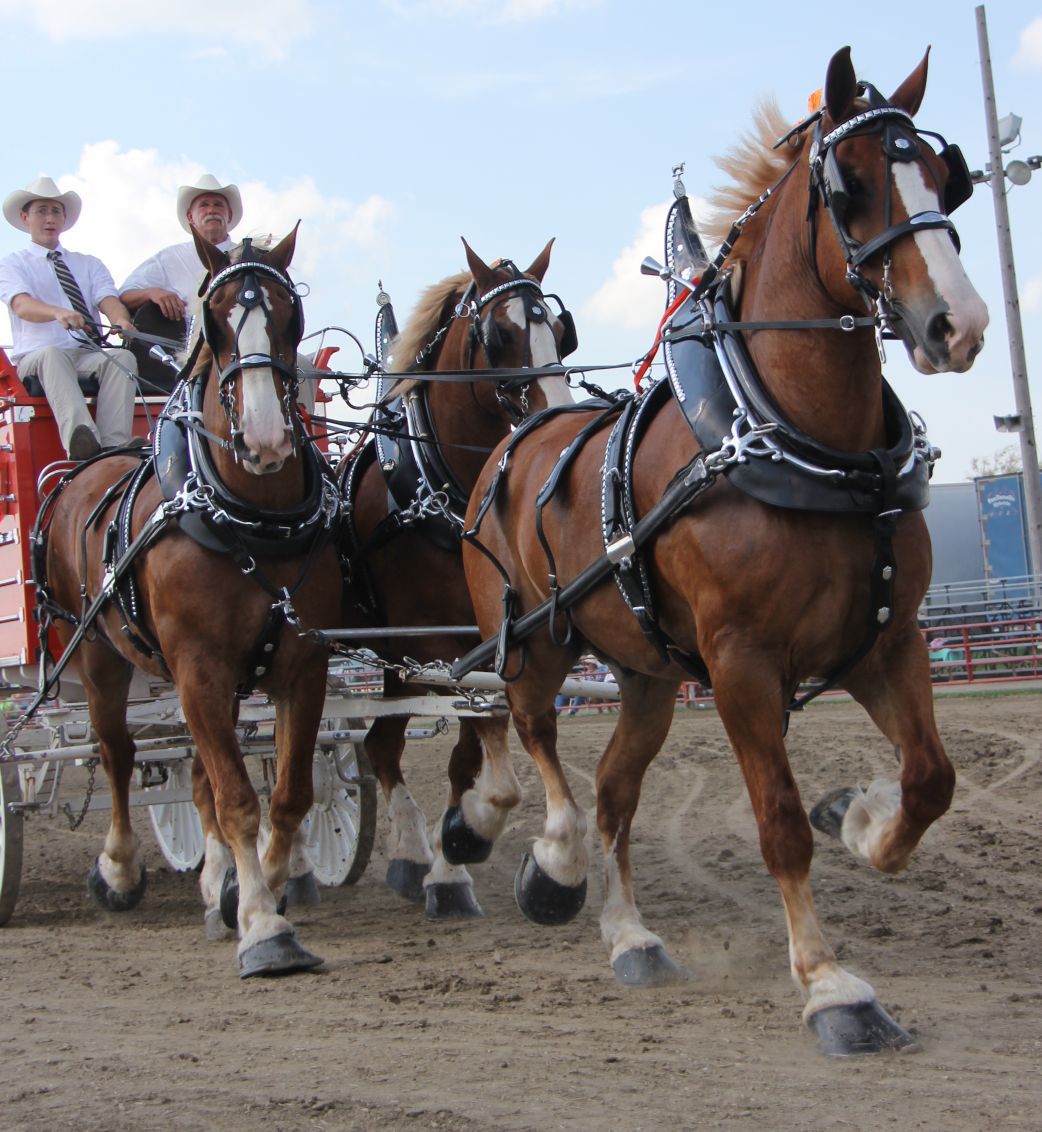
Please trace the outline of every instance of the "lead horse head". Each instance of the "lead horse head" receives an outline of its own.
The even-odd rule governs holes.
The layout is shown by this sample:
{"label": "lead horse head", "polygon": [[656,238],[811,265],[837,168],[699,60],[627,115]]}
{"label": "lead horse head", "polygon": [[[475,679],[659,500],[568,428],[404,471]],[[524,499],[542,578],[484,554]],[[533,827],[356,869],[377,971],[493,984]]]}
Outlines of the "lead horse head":
{"label": "lead horse head", "polygon": [[228,254],[193,232],[198,252],[211,277],[201,303],[201,334],[211,353],[217,376],[217,397],[226,417],[233,451],[248,471],[257,475],[277,473],[296,448],[297,348],[303,333],[303,316],[299,298],[287,272],[294,250],[298,225],[272,249],[257,248],[249,238]]}
{"label": "lead horse head", "polygon": [[903,341],[916,368],[923,373],[968,370],[981,349],[988,318],[986,307],[969,281],[959,259],[959,240],[950,215],[972,194],[972,180],[960,150],[938,134],[919,128],[913,121],[925,94],[929,51],[888,100],[870,83],[857,81],[848,48],[842,48],[829,63],[820,114],[813,121],[813,135],[808,154],[811,225],[820,208],[829,218],[837,240],[818,239],[814,253],[818,274],[831,294],[844,301],[853,287],[869,308],[875,307]]}

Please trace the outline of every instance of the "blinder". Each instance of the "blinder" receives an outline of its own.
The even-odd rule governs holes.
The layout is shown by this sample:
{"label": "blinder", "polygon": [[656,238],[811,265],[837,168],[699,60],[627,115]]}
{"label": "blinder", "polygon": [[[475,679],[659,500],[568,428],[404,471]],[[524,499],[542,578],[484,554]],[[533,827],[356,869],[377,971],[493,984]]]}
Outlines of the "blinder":
{"label": "blinder", "polygon": [[494,368],[497,364],[502,353],[503,341],[501,332],[494,316],[494,312],[490,310],[483,318],[479,317],[476,322],[480,329],[481,343],[490,367]]}
{"label": "blinder", "polygon": [[[935,135],[941,143],[939,156],[948,171],[942,201],[945,214],[949,215],[972,197],[973,185],[968,166],[959,146],[947,143],[940,135]],[[830,147],[826,153],[822,168],[821,177],[824,203],[833,210],[839,219],[845,217],[849,209],[850,195],[838,161],[835,147]],[[909,152],[902,152],[897,160],[911,160]],[[919,155],[919,146],[915,145],[915,156]],[[901,139],[912,141],[906,137]]]}

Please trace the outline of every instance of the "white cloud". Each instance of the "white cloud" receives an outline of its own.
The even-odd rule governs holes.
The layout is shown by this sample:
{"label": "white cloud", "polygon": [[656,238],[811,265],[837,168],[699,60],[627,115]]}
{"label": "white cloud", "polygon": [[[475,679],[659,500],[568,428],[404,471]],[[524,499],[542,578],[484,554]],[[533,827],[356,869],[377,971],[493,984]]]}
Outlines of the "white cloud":
{"label": "white cloud", "polygon": [[1042,16],[1032,21],[1019,35],[1018,49],[1014,59],[1014,65],[1020,69],[1031,70],[1042,70]]}
{"label": "white cloud", "polygon": [[[640,274],[640,264],[647,255],[663,262],[663,236],[667,214],[672,201],[666,201],[644,209],[640,215],[639,230],[634,240],[622,250],[614,261],[611,277],[582,305],[583,318],[602,325],[642,330],[657,324],[662,315],[665,301],[665,286],[653,277]],[[703,203],[692,197],[692,207],[696,214]]]}
{"label": "white cloud", "polygon": [[221,61],[230,57],[230,53],[226,48],[222,47],[212,46],[193,51],[190,55],[191,59],[197,61]]}
{"label": "white cloud", "polygon": [[1025,312],[1034,313],[1042,311],[1042,274],[1032,278],[1019,288],[1022,308]]}
{"label": "white cloud", "polygon": [[436,19],[449,19],[461,16],[480,19],[482,23],[513,23],[532,22],[561,14],[569,10],[584,10],[598,5],[602,0],[493,0],[387,0],[383,0],[385,6],[397,15],[408,18],[425,17]]}
{"label": "white cloud", "polygon": [[311,33],[317,23],[312,0],[194,0],[91,0],[49,0],[44,4],[26,3],[22,0],[0,0],[0,17],[29,21],[53,41],[114,39],[145,35],[185,37],[213,42],[244,44],[262,51],[270,57],[282,57],[288,43]]}

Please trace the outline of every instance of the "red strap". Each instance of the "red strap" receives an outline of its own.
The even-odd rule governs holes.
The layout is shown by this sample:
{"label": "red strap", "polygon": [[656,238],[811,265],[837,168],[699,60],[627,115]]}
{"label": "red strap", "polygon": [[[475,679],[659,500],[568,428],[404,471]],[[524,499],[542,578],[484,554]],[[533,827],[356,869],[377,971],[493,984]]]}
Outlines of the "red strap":
{"label": "red strap", "polygon": [[[645,356],[634,377],[635,388],[639,391],[641,382],[654,360],[662,341],[662,328],[689,296],[689,292],[685,290],[667,307],[659,324],[655,339],[652,346]],[[699,278],[693,281],[697,285]]]}

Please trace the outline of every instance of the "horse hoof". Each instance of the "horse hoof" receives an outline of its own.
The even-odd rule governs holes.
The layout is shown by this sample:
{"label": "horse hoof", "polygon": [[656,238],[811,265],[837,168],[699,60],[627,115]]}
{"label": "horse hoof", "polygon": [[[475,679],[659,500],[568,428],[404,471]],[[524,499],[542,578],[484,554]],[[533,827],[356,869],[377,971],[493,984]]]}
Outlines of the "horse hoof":
{"label": "horse hoof", "polygon": [[851,804],[859,792],[856,788],[846,787],[834,790],[822,797],[810,811],[809,819],[813,827],[826,835],[839,839],[844,818]]}
{"label": "horse hoof", "polygon": [[285,932],[257,943],[243,951],[239,956],[240,978],[278,976],[311,969],[322,965],[324,961],[301,946],[292,932]]}
{"label": "horse hoof", "polygon": [[687,972],[672,960],[662,945],[655,945],[647,948],[634,948],[620,954],[614,961],[612,965],[617,979],[622,985],[630,987],[651,987],[668,985],[684,981],[689,977]]}
{"label": "horse hoof", "polygon": [[483,916],[482,910],[474,895],[472,885],[459,883],[438,883],[427,886],[425,900],[425,915],[428,920],[461,919],[479,918]]}
{"label": "horse hoof", "polygon": [[207,909],[204,914],[204,923],[206,938],[211,941],[224,941],[228,936],[228,930],[225,924],[221,910],[215,907]]}
{"label": "horse hoof", "polygon": [[540,867],[531,853],[525,853],[515,878],[515,897],[518,907],[526,917],[536,923],[547,925],[563,924],[574,918],[584,905],[587,891],[587,882],[585,877],[578,886],[566,886],[555,881]]}
{"label": "horse hoof", "polygon": [[467,822],[462,811],[462,807],[457,805],[448,808],[443,816],[441,832],[441,850],[450,865],[461,865],[481,863],[488,859],[492,851],[493,843],[477,834]]}
{"label": "horse hoof", "polygon": [[429,871],[429,864],[401,859],[392,859],[388,865],[386,876],[386,884],[399,895],[408,900],[419,903],[425,900],[423,881]]}
{"label": "horse hoof", "polygon": [[309,872],[296,877],[290,877],[286,883],[283,898],[288,906],[314,906],[322,903],[319,888],[313,872]]}
{"label": "horse hoof", "polygon": [[226,927],[232,930],[237,930],[238,920],[239,886],[236,868],[230,868],[226,871],[222,885],[219,904],[221,917]]}
{"label": "horse hoof", "polygon": [[139,881],[133,888],[125,892],[120,892],[111,887],[103,877],[100,866],[100,858],[97,858],[88,873],[87,883],[88,893],[101,908],[111,912],[125,912],[133,909],[140,903],[147,887],[147,871],[142,867]]}
{"label": "horse hoof", "polygon": [[889,1016],[876,1001],[847,1005],[838,1005],[824,1008],[807,1017],[806,1024],[817,1039],[820,1051],[830,1057],[852,1057],[899,1050],[914,1051],[918,1046],[915,1039]]}

